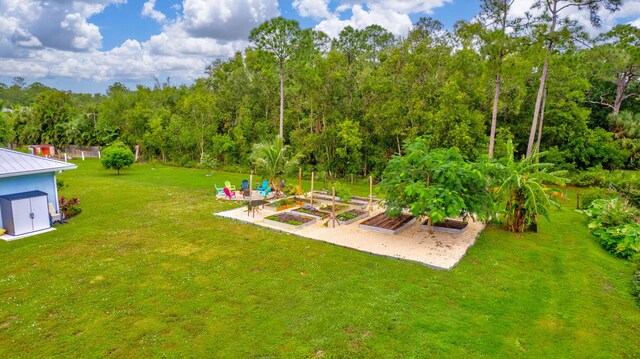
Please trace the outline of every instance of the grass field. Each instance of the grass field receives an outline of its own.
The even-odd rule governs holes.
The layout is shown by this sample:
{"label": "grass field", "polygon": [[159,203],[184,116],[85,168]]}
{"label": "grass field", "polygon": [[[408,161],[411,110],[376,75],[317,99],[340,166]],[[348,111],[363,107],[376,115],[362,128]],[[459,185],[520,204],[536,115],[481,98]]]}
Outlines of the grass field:
{"label": "grass field", "polygon": [[[446,273],[413,263],[378,257],[215,217],[212,213],[236,206],[213,199],[213,183],[221,185],[226,178],[237,183],[245,176],[217,173],[206,177],[208,171],[139,164],[119,176],[102,169],[97,161],[78,162],[79,168],[59,176],[69,185],[62,195],[79,196],[84,212],[53,232],[0,245],[0,357],[109,356],[124,358],[156,356],[219,357],[515,357],[640,357],[640,310],[631,297],[631,263],[613,258],[593,241],[581,216],[573,211],[573,201],[553,213],[553,223],[542,222],[539,234],[515,235],[490,226],[455,269]],[[353,193],[366,194],[366,187],[358,187]]]}

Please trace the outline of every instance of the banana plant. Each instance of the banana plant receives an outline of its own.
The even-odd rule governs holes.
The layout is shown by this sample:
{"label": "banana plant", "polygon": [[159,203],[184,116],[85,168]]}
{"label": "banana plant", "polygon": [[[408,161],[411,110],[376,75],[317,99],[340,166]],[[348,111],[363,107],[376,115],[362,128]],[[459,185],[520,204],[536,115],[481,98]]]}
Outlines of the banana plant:
{"label": "banana plant", "polygon": [[548,171],[555,165],[551,163],[539,163],[539,157],[545,153],[534,153],[529,157],[523,157],[520,161],[515,160],[513,144],[510,140],[507,144],[507,156],[503,161],[495,163],[496,175],[493,179],[494,183],[499,184],[494,193],[500,217],[510,232],[522,232],[538,220],[536,219],[541,215],[548,219],[549,208],[553,206],[559,207],[557,200],[561,195],[561,190],[549,186],[553,185],[564,186],[568,181],[564,176],[567,171]]}

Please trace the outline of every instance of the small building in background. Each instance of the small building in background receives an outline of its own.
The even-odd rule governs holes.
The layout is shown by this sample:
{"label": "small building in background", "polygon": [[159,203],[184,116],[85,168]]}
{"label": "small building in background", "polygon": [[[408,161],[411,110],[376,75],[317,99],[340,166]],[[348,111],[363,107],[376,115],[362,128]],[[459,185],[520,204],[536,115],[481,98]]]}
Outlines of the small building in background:
{"label": "small building in background", "polygon": [[48,229],[51,227],[50,208],[56,213],[60,213],[56,180],[56,171],[75,169],[76,165],[48,158],[41,157],[11,150],[0,148],[0,228],[7,229],[8,234],[12,236],[19,236]]}
{"label": "small building in background", "polygon": [[55,148],[53,145],[30,145],[29,148],[32,154],[37,156],[48,157],[46,158],[55,156],[56,153]]}

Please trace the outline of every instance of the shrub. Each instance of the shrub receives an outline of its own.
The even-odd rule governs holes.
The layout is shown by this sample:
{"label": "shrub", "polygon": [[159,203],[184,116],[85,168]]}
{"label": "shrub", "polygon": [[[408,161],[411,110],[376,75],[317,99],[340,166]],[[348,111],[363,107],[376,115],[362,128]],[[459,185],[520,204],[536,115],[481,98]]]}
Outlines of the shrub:
{"label": "shrub", "polygon": [[618,257],[622,258],[631,259],[638,256],[640,252],[640,224],[633,222],[630,222],[613,227],[594,229],[593,234],[598,238],[601,245],[608,251]]}
{"label": "shrub", "polygon": [[78,198],[76,197],[68,199],[63,196],[59,198],[59,204],[60,210],[64,217],[65,218],[70,218],[80,214],[82,210],[79,206],[80,202]]}
{"label": "shrub", "polygon": [[580,172],[574,175],[572,179],[571,184],[579,187],[597,187],[602,188],[606,187],[610,184],[609,179],[609,171],[604,170],[600,167],[593,167],[585,171]]}
{"label": "shrub", "polygon": [[619,198],[614,198],[612,199],[599,199],[593,201],[587,210],[583,211],[587,216],[591,218],[589,226],[592,229],[614,227],[630,222],[634,222],[637,210],[626,201]]}
{"label": "shrub", "polygon": [[633,294],[636,299],[639,305],[640,303],[640,261],[636,270],[633,275],[632,279],[633,285]]}
{"label": "shrub", "polygon": [[598,238],[598,242],[609,252],[621,258],[632,258],[637,257],[640,252],[640,224],[634,221],[638,211],[625,200],[618,198],[611,199],[600,199],[594,200],[587,210],[583,211],[590,219],[589,223],[589,227],[594,235]]}
{"label": "shrub", "polygon": [[598,188],[596,188],[585,194],[580,197],[580,209],[587,209],[591,205],[593,201],[601,199],[611,199],[617,197],[617,193],[613,190]]}

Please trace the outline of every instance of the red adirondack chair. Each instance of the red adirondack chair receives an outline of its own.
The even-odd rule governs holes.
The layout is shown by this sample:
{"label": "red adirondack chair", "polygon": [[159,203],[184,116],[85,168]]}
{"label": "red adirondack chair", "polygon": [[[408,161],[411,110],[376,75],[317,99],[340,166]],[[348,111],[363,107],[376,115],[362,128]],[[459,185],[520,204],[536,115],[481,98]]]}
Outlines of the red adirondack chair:
{"label": "red adirondack chair", "polygon": [[229,188],[224,187],[224,192],[227,198],[229,199],[233,199],[236,195],[235,191],[233,192],[230,191]]}

